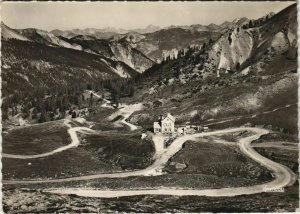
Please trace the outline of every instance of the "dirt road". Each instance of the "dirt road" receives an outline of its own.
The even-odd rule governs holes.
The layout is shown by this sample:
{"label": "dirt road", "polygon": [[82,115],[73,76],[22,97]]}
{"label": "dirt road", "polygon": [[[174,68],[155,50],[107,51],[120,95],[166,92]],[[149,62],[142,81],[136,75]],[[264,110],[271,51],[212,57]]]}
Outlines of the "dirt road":
{"label": "dirt road", "polygon": [[[274,176],[274,180],[268,183],[245,187],[213,189],[198,190],[194,189],[167,188],[147,190],[103,190],[80,188],[46,189],[47,192],[62,194],[74,194],[87,197],[114,197],[140,195],[176,195],[181,196],[186,195],[209,196],[219,197],[222,196],[234,196],[239,195],[259,193],[263,192],[267,189],[279,189],[291,185],[295,182],[296,178],[295,174],[288,168],[264,157],[255,151],[251,146],[251,142],[257,139],[261,136],[269,133],[269,131],[261,128],[245,127],[238,128],[234,128],[183,136],[175,139],[171,145],[166,148],[163,148],[164,136],[156,135],[153,136],[153,140],[155,144],[156,151],[154,163],[145,169],[133,171],[107,174],[99,174],[58,179],[30,180],[9,180],[11,181],[3,180],[3,184],[17,184],[40,183],[51,183],[86,180],[105,178],[118,178],[134,176],[156,176],[162,174],[162,170],[170,158],[176,154],[181,149],[183,144],[189,140],[195,140],[195,138],[244,131],[249,131],[256,134],[240,139],[238,145],[242,152],[246,155],[270,170]],[[76,132],[91,131],[91,129],[84,127],[78,127],[72,128],[70,124],[66,123],[69,127],[68,131],[73,142],[67,146],[62,147],[47,154],[47,153],[40,155],[47,156],[67,149],[79,145],[79,140]],[[133,105],[131,106],[125,106],[113,115],[111,115],[112,119],[116,116],[121,115],[125,118],[123,123],[129,126],[133,130],[137,128],[136,126],[125,121],[136,109],[140,109],[139,105]]]}
{"label": "dirt road", "polygon": [[280,164],[270,160],[262,156],[251,147],[251,142],[259,138],[260,136],[268,133],[266,129],[242,127],[241,128],[237,128],[197,134],[177,138],[162,154],[158,156],[156,161],[149,167],[144,170],[137,171],[126,173],[120,173],[118,177],[130,176],[139,176],[156,175],[160,174],[161,170],[167,162],[169,158],[181,149],[183,143],[188,140],[192,140],[198,137],[201,137],[219,134],[223,134],[241,131],[250,131],[256,133],[252,136],[240,139],[238,145],[243,153],[267,168],[272,171],[275,178],[270,182],[262,184],[246,187],[211,189],[199,190],[195,189],[166,188],[149,190],[104,190],[75,188],[53,189],[49,189],[45,191],[60,194],[75,194],[79,196],[90,197],[100,197],[104,198],[139,195],[175,195],[179,196],[194,195],[198,196],[223,197],[228,196],[226,197],[241,195],[246,195],[265,192],[267,190],[276,190],[291,185],[295,182],[296,178],[295,174],[288,168]]}
{"label": "dirt road", "polygon": [[296,178],[295,174],[288,168],[280,164],[270,160],[262,156],[251,147],[251,142],[257,139],[262,135],[269,133],[267,130],[259,128],[243,127],[239,128],[227,129],[223,130],[184,136],[177,138],[170,146],[165,149],[161,150],[161,154],[157,155],[157,158],[153,164],[145,169],[141,170],[121,173],[101,174],[68,178],[60,179],[11,181],[3,181],[4,184],[14,184],[37,183],[62,182],[94,179],[101,178],[116,178],[134,176],[151,176],[162,175],[161,171],[169,159],[181,149],[184,142],[200,137],[243,131],[249,131],[255,133],[252,136],[243,138],[239,140],[238,145],[243,153],[267,168],[271,171],[275,179],[268,183],[245,187],[213,189],[198,190],[194,189],[167,188],[148,190],[124,190],[120,191],[112,190],[103,190],[79,188],[48,189],[44,191],[60,194],[74,194],[87,197],[114,197],[140,195],[176,195],[181,196],[186,195],[209,196],[215,197],[226,196],[232,196],[265,192],[266,189],[279,189],[291,185],[295,182]]}
{"label": "dirt road", "polygon": [[133,112],[141,110],[143,107],[144,106],[140,103],[136,103],[138,104],[127,105],[125,104],[121,104],[119,110],[108,117],[109,120],[112,120],[118,116],[122,116],[124,118],[120,121],[124,124],[128,126],[129,126],[130,130],[133,131],[139,128],[135,125],[127,122],[126,119],[130,117],[130,116]]}
{"label": "dirt road", "polygon": [[71,143],[65,146],[63,146],[54,150],[53,151],[40,154],[32,155],[21,155],[7,154],[3,153],[2,156],[4,158],[24,159],[31,159],[40,158],[53,155],[59,152],[61,152],[71,148],[77,147],[80,143],[79,138],[78,140],[77,132],[86,133],[90,133],[95,132],[95,131],[86,127],[73,127],[69,124],[70,122],[71,121],[66,119],[64,122],[67,127],[69,128],[68,131],[69,134],[71,139]]}

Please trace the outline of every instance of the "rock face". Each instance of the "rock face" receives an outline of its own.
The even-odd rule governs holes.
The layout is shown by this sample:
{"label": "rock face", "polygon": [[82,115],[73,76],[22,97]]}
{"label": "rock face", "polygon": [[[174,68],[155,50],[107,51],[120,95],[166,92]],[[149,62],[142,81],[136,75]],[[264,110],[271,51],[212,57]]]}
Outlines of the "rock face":
{"label": "rock face", "polygon": [[219,70],[231,70],[235,69],[237,64],[242,64],[251,56],[251,52],[253,47],[253,39],[251,35],[246,31],[242,31],[238,32],[236,29],[231,32],[222,36],[212,47],[212,48],[209,52],[209,58],[215,63],[213,69],[217,68]]}
{"label": "rock face", "polygon": [[75,29],[67,31],[55,30],[50,32],[59,37],[61,36],[70,39],[76,36],[80,35],[85,36],[89,36],[93,37],[97,39],[104,39],[108,41],[116,41],[125,39],[130,45],[138,50],[147,56],[147,57],[156,62],[160,62],[164,57],[163,52],[170,51],[173,49],[181,49],[186,48],[190,45],[200,45],[206,42],[206,43],[211,39],[216,40],[221,33],[224,29],[228,27],[226,24],[226,26],[211,24],[207,26],[200,25],[182,26],[172,26],[162,29],[156,26],[150,25],[143,29],[137,29],[129,30],[109,28],[105,29],[96,29],[92,28],[84,29]]}
{"label": "rock face", "polygon": [[125,63],[131,67],[132,68],[141,73],[142,73],[147,69],[151,67],[151,66],[155,63],[151,60],[141,52],[132,47],[129,43],[122,41],[120,42],[110,42],[110,46],[115,58],[119,61],[121,61]]}
{"label": "rock face", "polygon": [[70,39],[64,39],[72,44],[76,44],[82,47],[83,51],[92,53],[106,57],[113,60],[122,62],[126,64],[133,69],[140,73],[143,72],[154,64],[154,62],[141,52],[132,46],[135,41],[134,37],[124,37],[118,40],[111,41],[100,39],[96,39],[95,37],[87,36],[77,36]]}
{"label": "rock face", "polygon": [[15,93],[14,91],[21,91],[25,92],[41,87],[47,88],[60,87],[70,84],[83,84],[113,78],[128,78],[133,77],[138,74],[136,71],[124,63],[119,61],[115,61],[105,57],[69,48],[60,47],[52,45],[45,45],[37,42],[20,40],[13,38],[15,39],[2,39],[2,54],[1,58],[2,62],[2,84],[3,94],[7,95]]}
{"label": "rock face", "polygon": [[[297,104],[297,90],[298,86],[297,67],[297,15],[296,5],[293,5],[272,16],[258,20],[247,20],[243,22],[237,21],[238,25],[233,25],[216,40],[195,48],[189,48],[183,53],[179,52],[177,58],[160,64],[146,71],[142,81],[138,87],[140,90],[136,93],[135,97],[149,103],[159,99],[158,103],[149,107],[149,112],[139,119],[138,115],[133,115],[138,121],[137,123],[145,124],[153,118],[152,112],[160,112],[169,111],[170,107],[176,106],[173,114],[182,121],[205,121],[209,119],[220,119],[220,117],[233,117],[239,115],[255,113],[252,120],[260,112],[267,112],[271,109],[281,109],[288,104]],[[298,129],[281,124],[283,128],[287,128],[293,132]],[[293,116],[294,108],[287,109]],[[278,115],[284,113],[275,111]]]}
{"label": "rock face", "polygon": [[246,68],[250,61],[259,61],[261,56],[268,51],[274,54],[281,54],[292,49],[297,47],[296,39],[297,35],[296,11],[295,6],[290,6],[276,15],[272,14],[269,14],[257,20],[250,20],[248,24],[244,22],[238,25],[234,25],[225,33],[220,37],[208,52],[208,61],[212,62],[205,67],[212,72],[216,69],[221,72],[234,71],[239,71],[241,67]]}
{"label": "rock face", "polygon": [[28,41],[35,42],[46,45],[52,46],[63,47],[78,50],[82,50],[81,46],[75,45],[73,45],[65,41],[46,31],[32,28],[28,29],[17,30],[15,29],[10,28],[7,26],[2,22],[1,25],[1,37],[3,40],[16,39],[14,40]]}
{"label": "rock face", "polygon": [[271,44],[271,48],[277,53],[283,53],[288,50],[290,45],[289,42],[288,38],[287,37],[283,32],[278,32],[280,33],[275,34],[272,40]]}
{"label": "rock face", "polygon": [[5,40],[11,39],[15,39],[24,41],[28,41],[29,39],[25,37],[20,34],[15,30],[10,28],[7,26],[2,22],[1,23],[1,38]]}
{"label": "rock face", "polygon": [[163,60],[167,60],[167,58],[174,59],[176,59],[178,55],[179,50],[178,52],[178,50],[174,48],[175,49],[167,50],[163,50],[162,56],[163,54]]}
{"label": "rock face", "polygon": [[[109,41],[105,40],[97,39],[93,36],[83,35],[76,36],[70,39],[62,37],[58,37],[51,33],[46,31],[32,28],[29,29],[15,30],[8,27],[3,23],[1,24],[2,30],[2,39],[5,40],[15,39],[17,40],[28,41],[53,47],[60,47],[82,51],[92,54],[100,55],[100,59],[107,65],[112,67],[112,71],[116,73],[121,77],[131,77],[132,73],[128,73],[122,63],[124,63],[136,71],[141,73],[154,64],[155,63],[142,53],[131,46],[132,40],[128,42],[126,39],[122,39],[115,41]],[[112,61],[113,59],[114,63],[108,63],[108,61]],[[103,59],[103,56],[107,58],[109,59]]]}
{"label": "rock face", "polygon": [[164,29],[148,34],[144,34],[144,38],[143,38],[136,42],[136,48],[155,61],[158,62],[162,61],[163,58],[166,57],[166,53],[174,50],[178,50],[186,48],[190,46],[196,45],[200,45],[207,42],[211,39],[216,40],[221,33],[217,31],[212,31],[207,28],[200,30],[196,30],[192,27],[173,27]]}

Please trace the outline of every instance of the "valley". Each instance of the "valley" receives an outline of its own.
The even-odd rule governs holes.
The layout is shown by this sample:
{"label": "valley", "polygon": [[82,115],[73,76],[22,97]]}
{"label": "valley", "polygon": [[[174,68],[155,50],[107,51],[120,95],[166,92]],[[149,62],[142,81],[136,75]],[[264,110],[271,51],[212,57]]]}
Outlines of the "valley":
{"label": "valley", "polygon": [[298,111],[297,11],[296,4],[291,4],[275,13],[269,12],[255,19],[239,17],[216,24],[171,25],[166,27],[152,25],[142,28],[123,29],[115,27],[43,30],[36,28],[13,28],[1,22],[2,124],[2,160],[3,208],[6,213],[58,213],[163,212],[294,212],[298,207],[299,186]]}
{"label": "valley", "polygon": [[[55,188],[42,190],[44,195],[48,192],[58,194],[76,195],[88,197],[99,197],[103,198],[131,196],[136,195],[178,195],[182,196],[191,195],[202,195],[220,197],[249,194],[255,194],[261,192],[267,187],[276,189],[281,186],[292,185],[295,181],[295,174],[288,168],[280,164],[274,162],[260,155],[253,149],[250,146],[250,142],[261,137],[259,136],[268,134],[268,131],[260,128],[246,128],[239,128],[216,131],[180,137],[173,142],[170,146],[162,150],[160,149],[161,141],[154,136],[153,140],[155,144],[156,152],[153,156],[155,158],[153,164],[145,169],[127,172],[118,172],[114,174],[107,174],[103,173],[69,178],[34,180],[13,180],[9,181],[3,180],[4,184],[9,186],[13,185],[23,186],[24,190],[28,189],[28,185],[41,184],[41,188],[52,186],[51,183],[62,183],[64,187],[59,189],[60,184]],[[240,134],[236,135],[234,133],[238,133],[242,131],[247,131],[249,137],[242,137],[236,143],[244,154],[245,154],[256,161],[263,163],[269,169],[275,173],[275,181],[272,177],[270,182],[264,182],[260,185],[255,185],[248,183],[249,187],[237,187],[216,189],[216,190],[210,188],[206,190],[201,188],[200,190],[190,189],[192,187],[186,187],[187,189],[180,189],[179,187],[163,188],[161,187],[157,190],[138,190],[137,179],[133,190],[120,190],[118,187],[109,191],[97,190],[98,183],[94,181],[107,178],[111,179],[115,178],[116,182],[122,178],[128,178],[141,176],[145,176],[146,179],[156,176],[160,177],[164,176],[162,168],[175,153],[182,148],[182,144],[189,139],[201,139],[205,136],[222,136],[226,133],[232,133],[236,136],[243,136]],[[94,187],[92,189],[88,188],[86,182],[84,188],[80,188],[76,182],[86,181],[92,179],[88,186]],[[76,136],[76,132],[69,131],[72,141],[71,145],[78,143],[78,139]],[[85,127],[77,127],[78,130],[82,129],[86,130],[85,134],[89,135],[95,131]],[[44,154],[40,156],[49,156],[57,152],[58,148],[52,152]],[[65,185],[71,181],[72,188],[66,189]],[[21,159],[24,157],[12,157],[3,155],[4,158],[12,158]],[[27,156],[28,159],[32,159],[36,158],[33,156]],[[257,132],[257,134],[253,136],[253,132]],[[235,180],[235,186],[239,183]],[[69,127],[70,131],[75,128]],[[215,144],[214,140],[209,143]],[[195,188],[195,184],[193,184],[193,188]],[[35,162],[32,160],[32,165]],[[267,181],[271,178],[269,177],[266,181]],[[241,177],[240,182],[243,180]]]}

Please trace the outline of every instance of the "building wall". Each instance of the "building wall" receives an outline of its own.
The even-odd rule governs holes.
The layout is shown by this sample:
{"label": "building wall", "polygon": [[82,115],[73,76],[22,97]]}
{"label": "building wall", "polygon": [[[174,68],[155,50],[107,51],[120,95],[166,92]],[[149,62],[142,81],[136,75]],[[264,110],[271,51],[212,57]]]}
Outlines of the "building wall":
{"label": "building wall", "polygon": [[157,134],[155,133],[160,133],[161,131],[161,129],[159,128],[154,128],[154,133]]}
{"label": "building wall", "polygon": [[170,133],[174,132],[174,122],[168,118],[165,118],[162,122],[161,127],[162,125],[162,133]]}

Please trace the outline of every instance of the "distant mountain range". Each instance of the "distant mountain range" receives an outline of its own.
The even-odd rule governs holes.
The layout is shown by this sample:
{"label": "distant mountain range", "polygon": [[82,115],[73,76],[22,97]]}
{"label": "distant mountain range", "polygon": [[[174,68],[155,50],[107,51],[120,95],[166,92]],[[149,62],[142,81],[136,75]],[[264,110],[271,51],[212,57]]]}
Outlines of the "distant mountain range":
{"label": "distant mountain range", "polygon": [[134,32],[142,34],[155,32],[156,31],[160,30],[160,27],[152,25],[149,25],[145,28],[140,28],[129,30],[122,29],[110,27],[98,29],[96,28],[77,29],[69,30],[63,30],[55,29],[50,32],[57,36],[62,36],[68,38],[75,37],[73,36],[80,35],[87,35],[102,39],[107,39],[111,38],[116,35],[121,34],[125,34]]}
{"label": "distant mountain range", "polygon": [[[226,26],[217,39],[201,45],[190,47],[183,51],[178,52],[177,57],[169,58],[161,64],[157,64],[145,71],[137,87],[138,89],[133,102],[140,100],[147,104],[149,111],[145,110],[131,117],[131,121],[140,124],[152,124],[156,116],[167,111],[173,113],[179,122],[192,121],[200,121],[210,119],[228,118],[246,115],[252,112],[258,112],[287,105],[287,103],[297,103],[297,94],[298,82],[297,69],[298,65],[297,60],[297,8],[295,3],[276,14],[269,14],[256,20],[238,19],[231,22],[225,22],[221,25]],[[292,132],[297,133],[295,117],[291,116],[286,121],[294,121],[287,124],[280,124],[283,119],[275,125],[288,128],[293,124]],[[297,115],[294,107],[289,115]],[[190,26],[186,28],[196,28]]]}
{"label": "distant mountain range", "polygon": [[[12,29],[1,22],[2,58],[2,89],[4,97],[10,96],[18,91],[28,92],[42,88],[48,90],[69,85],[96,83],[103,80],[130,78],[140,77],[141,81],[134,99],[139,100],[153,100],[160,99],[169,107],[173,105],[172,100],[188,100],[183,108],[192,109],[197,106],[193,101],[204,92],[218,90],[225,85],[229,86],[258,78],[270,67],[273,72],[282,72],[282,65],[292,70],[296,67],[295,58],[297,47],[297,34],[296,11],[295,6],[291,6],[277,14],[269,14],[257,20],[250,20],[246,18],[241,18],[230,21],[226,21],[219,25],[213,24],[208,25],[172,26],[162,29],[151,25],[143,29],[127,30],[110,28],[102,29],[89,28],[81,30],[64,31],[56,30],[49,32],[35,28],[23,29]],[[228,79],[220,81],[223,75],[228,75]],[[176,105],[181,106],[179,101]]]}

